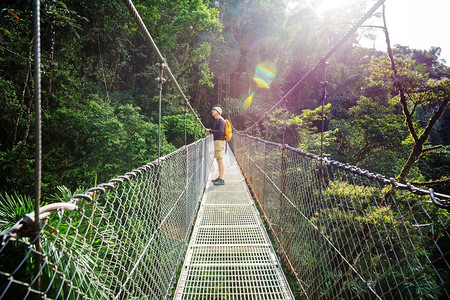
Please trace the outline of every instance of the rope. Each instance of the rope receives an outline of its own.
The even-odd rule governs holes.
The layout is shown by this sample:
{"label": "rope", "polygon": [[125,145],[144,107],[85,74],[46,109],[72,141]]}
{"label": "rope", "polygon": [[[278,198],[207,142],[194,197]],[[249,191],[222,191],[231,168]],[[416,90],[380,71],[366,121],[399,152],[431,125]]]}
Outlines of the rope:
{"label": "rope", "polygon": [[253,124],[249,127],[242,131],[242,133],[248,133],[251,129],[255,127],[262,121],[285,100],[298,87],[311,75],[320,67],[325,64],[327,60],[347,39],[352,36],[361,25],[386,1],[384,0],[380,0],[368,10],[366,14],[362,16],[358,22],[354,25],[351,28],[317,63],[287,92],[284,96],[267,111],[265,112],[264,116],[259,119]]}
{"label": "rope", "polygon": [[144,35],[145,38],[148,43],[153,49],[155,51],[159,61],[167,63],[165,67],[170,78],[175,85],[178,91],[184,100],[187,107],[188,106],[191,112],[194,116],[197,121],[199,122],[203,129],[207,129],[206,128],[201,121],[199,117],[191,105],[189,101],[181,88],[173,74],[165,59],[162,55],[159,49],[155,43],[145,24],[136,9],[131,0],[124,0],[130,12]]}

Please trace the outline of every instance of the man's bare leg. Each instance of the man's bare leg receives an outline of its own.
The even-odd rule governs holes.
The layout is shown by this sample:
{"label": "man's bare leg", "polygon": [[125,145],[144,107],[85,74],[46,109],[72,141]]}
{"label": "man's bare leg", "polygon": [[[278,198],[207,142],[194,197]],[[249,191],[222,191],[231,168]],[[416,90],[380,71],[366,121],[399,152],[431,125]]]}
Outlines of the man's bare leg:
{"label": "man's bare leg", "polygon": [[224,166],[223,159],[217,159],[218,168],[219,174],[219,178],[223,179],[224,177]]}

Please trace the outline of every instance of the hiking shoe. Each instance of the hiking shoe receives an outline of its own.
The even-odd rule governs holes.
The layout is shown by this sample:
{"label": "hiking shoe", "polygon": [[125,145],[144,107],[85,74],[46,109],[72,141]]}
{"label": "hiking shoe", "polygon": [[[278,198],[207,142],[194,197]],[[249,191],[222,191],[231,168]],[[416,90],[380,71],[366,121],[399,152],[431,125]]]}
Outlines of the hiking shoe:
{"label": "hiking shoe", "polygon": [[218,178],[211,180],[213,182],[217,182],[220,178],[219,176]]}
{"label": "hiking shoe", "polygon": [[224,185],[225,183],[224,179],[219,178],[218,180],[214,182],[214,185]]}

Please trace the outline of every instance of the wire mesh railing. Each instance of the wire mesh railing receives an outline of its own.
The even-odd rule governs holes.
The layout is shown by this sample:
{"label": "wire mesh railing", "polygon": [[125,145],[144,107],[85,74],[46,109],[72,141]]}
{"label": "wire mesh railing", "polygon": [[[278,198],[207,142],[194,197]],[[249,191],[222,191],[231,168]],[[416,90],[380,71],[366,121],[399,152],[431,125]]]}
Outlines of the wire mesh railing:
{"label": "wire mesh railing", "polygon": [[279,247],[279,251],[297,279],[301,297],[312,299],[450,299],[450,213],[434,204],[437,199],[448,202],[450,197],[446,195],[425,193],[409,185],[401,185],[380,175],[375,175],[357,168],[302,152],[296,149],[245,135],[235,133],[231,144],[240,166]]}
{"label": "wire mesh railing", "polygon": [[[10,230],[2,233],[0,252],[0,299],[163,299],[169,297],[175,280],[177,268],[182,259],[212,162],[211,141],[208,137],[178,150],[158,160],[89,190],[84,195],[75,195],[69,203],[52,204],[41,209],[41,250],[37,251],[34,242],[36,235],[30,234],[34,213],[20,221]],[[36,252],[41,258],[42,263],[36,267],[34,259]],[[40,290],[34,288],[36,280],[40,280]]]}

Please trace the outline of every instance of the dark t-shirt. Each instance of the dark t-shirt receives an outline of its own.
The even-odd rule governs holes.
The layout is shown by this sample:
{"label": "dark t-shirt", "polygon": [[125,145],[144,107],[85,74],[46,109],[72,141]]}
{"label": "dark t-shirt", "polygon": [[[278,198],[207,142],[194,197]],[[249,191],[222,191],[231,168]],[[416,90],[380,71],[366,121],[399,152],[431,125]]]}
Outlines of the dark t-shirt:
{"label": "dark t-shirt", "polygon": [[215,120],[213,127],[211,130],[211,132],[213,135],[213,139],[216,140],[225,140],[225,132],[224,134],[225,128],[225,122],[223,118],[221,117],[219,117],[219,118]]}

